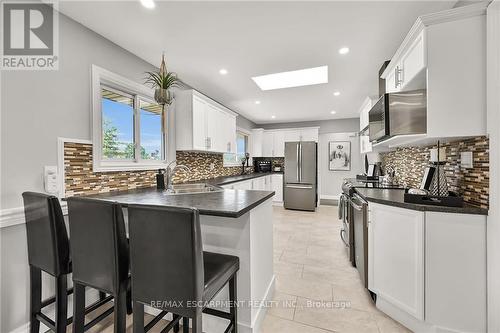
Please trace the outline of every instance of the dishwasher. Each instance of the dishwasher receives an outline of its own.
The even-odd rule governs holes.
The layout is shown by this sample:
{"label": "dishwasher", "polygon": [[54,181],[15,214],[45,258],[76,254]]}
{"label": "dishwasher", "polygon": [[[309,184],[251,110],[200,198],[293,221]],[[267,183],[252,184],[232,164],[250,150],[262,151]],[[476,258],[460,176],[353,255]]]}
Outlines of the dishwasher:
{"label": "dishwasher", "polygon": [[352,214],[351,225],[354,229],[354,252],[355,264],[363,284],[368,289],[368,203],[361,197],[357,194],[353,193],[349,200]]}

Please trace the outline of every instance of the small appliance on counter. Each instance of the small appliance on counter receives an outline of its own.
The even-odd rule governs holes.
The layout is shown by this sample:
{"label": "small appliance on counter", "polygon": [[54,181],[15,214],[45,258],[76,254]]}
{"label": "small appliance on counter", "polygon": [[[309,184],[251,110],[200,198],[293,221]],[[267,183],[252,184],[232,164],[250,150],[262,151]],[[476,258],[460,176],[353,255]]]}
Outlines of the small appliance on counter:
{"label": "small appliance on counter", "polygon": [[255,160],[254,164],[255,172],[271,172],[272,170],[272,165],[271,160]]}

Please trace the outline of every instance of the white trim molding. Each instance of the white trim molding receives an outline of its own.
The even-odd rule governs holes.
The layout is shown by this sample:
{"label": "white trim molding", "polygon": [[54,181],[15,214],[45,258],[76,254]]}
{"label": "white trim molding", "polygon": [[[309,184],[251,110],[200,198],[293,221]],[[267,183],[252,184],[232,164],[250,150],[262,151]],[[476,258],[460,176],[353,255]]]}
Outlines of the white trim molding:
{"label": "white trim molding", "polygon": [[500,332],[500,316],[498,316],[500,309],[500,198],[500,132],[499,124],[500,120],[500,0],[495,0],[489,6],[487,10],[487,118],[489,141],[489,150],[490,154],[489,165],[490,178],[489,189],[489,212],[487,220],[487,286],[488,332]]}
{"label": "white trim molding", "polygon": [[[20,206],[22,207],[18,207],[0,210],[0,229],[17,225],[24,224],[25,222],[24,207]],[[63,210],[63,215],[67,215],[67,203],[64,201],[60,201],[62,212]]]}
{"label": "white trim molding", "polygon": [[[168,133],[174,126],[166,121],[168,117],[168,112],[166,107],[162,117],[163,121],[163,145],[165,160],[161,161],[153,161],[143,160],[137,157],[140,151],[139,144],[139,134],[137,129],[140,128],[140,118],[137,114],[137,104],[138,97],[154,101],[154,90],[146,86],[109,71],[98,66],[92,65],[91,81],[92,87],[91,103],[92,107],[92,123],[91,121],[93,152],[93,170],[97,172],[125,171],[142,170],[152,170],[166,168],[167,164],[167,159]],[[119,161],[102,160],[101,142],[102,144],[102,121],[101,98],[101,84],[117,89],[122,90],[126,93],[134,94],[134,111],[136,115],[134,117],[134,143],[136,147],[136,156],[135,160]]]}

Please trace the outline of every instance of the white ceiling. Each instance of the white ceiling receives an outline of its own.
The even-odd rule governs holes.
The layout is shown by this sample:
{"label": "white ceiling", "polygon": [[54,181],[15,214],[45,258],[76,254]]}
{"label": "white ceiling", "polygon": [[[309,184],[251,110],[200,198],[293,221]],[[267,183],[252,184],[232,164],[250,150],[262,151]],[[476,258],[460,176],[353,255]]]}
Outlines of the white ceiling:
{"label": "white ceiling", "polygon": [[[176,72],[183,81],[251,120],[257,123],[284,122],[331,119],[357,117],[359,107],[367,95],[378,95],[378,71],[384,60],[390,59],[419,15],[452,8],[456,1],[353,1],[303,2],[292,1],[266,2],[258,1],[238,2],[175,2],[157,1],[155,10],[147,10],[137,1],[70,1],[59,3],[60,11],[152,64],[158,66],[162,51],[166,53],[168,70]],[[253,76],[320,66],[329,65],[329,83],[303,87],[266,91],[261,91],[252,80]],[[339,55],[338,48],[348,45],[350,54]],[[230,72],[224,76],[218,73],[222,67]],[[335,90],[342,92],[339,97],[332,96]],[[262,101],[260,105],[255,104],[256,100]],[[331,110],[338,112],[332,116]]]}

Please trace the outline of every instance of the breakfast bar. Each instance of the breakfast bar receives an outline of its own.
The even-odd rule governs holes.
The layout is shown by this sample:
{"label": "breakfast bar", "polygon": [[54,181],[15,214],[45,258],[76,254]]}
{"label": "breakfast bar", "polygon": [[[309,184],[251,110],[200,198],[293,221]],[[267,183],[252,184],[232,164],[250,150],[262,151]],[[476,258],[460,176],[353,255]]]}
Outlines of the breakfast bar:
{"label": "breakfast bar", "polygon": [[[87,196],[94,199],[119,202],[123,207],[125,219],[127,223],[127,206],[134,204],[179,207],[192,207],[197,208],[200,214],[200,219],[203,241],[203,249],[207,251],[238,256],[240,261],[240,269],[237,275],[237,290],[239,302],[238,313],[238,332],[257,332],[266,312],[261,301],[270,300],[274,294],[273,251],[272,199],[274,192],[270,191],[225,190],[185,195],[172,195],[163,190],[158,190],[154,188],[146,188]],[[227,323],[221,319],[204,315],[203,320],[204,330],[208,332],[218,332],[223,331]],[[228,300],[228,290],[226,286],[215,298],[214,302]],[[224,303],[214,307],[224,310],[228,310]],[[156,314],[155,310],[149,308],[149,312]]]}

